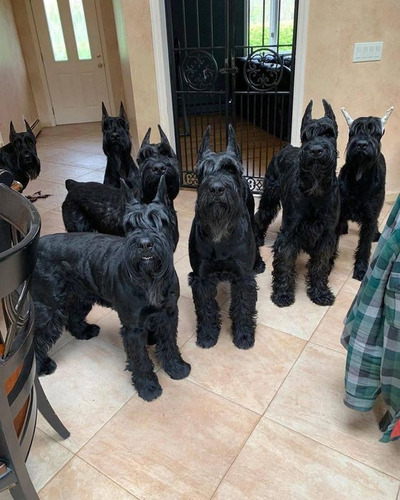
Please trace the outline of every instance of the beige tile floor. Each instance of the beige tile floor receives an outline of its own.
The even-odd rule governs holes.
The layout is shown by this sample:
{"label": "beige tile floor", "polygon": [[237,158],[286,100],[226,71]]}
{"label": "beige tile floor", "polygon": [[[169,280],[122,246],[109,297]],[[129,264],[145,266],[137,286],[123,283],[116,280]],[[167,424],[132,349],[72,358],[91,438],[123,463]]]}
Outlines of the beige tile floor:
{"label": "beige tile floor", "polygon": [[[271,276],[271,246],[279,226],[279,220],[273,224],[262,252],[267,264],[267,271],[259,277],[258,321],[255,347],[247,352],[235,348],[229,335],[229,288],[221,285],[218,298],[224,313],[219,343],[212,350],[202,350],[195,345],[195,314],[186,275],[190,272],[187,244],[196,193],[182,190],[176,201],[181,237],[175,256],[176,267],[181,283],[179,342],[183,357],[193,365],[189,379],[174,382],[155,364],[164,393],[153,403],[146,403],[137,396],[126,371],[117,315],[108,309],[95,307],[89,317],[101,326],[99,338],[79,342],[66,333],[53,349],[58,370],[41,381],[51,403],[72,434],[63,442],[41,416],[28,463],[28,469],[41,499],[57,500],[112,499],[321,499],[400,499],[400,447],[398,443],[381,444],[377,423],[384,410],[379,403],[372,413],[362,414],[350,410],[342,404],[345,352],[339,343],[343,319],[359,286],[351,277],[352,257],[357,240],[356,226],[340,242],[340,254],[329,281],[338,297],[332,308],[315,306],[306,296],[304,279],[305,256],[298,258],[299,275],[295,305],[281,310],[270,302]],[[66,193],[63,180],[70,177],[84,181],[102,181],[105,164],[99,123],[45,129],[38,138],[38,148],[42,163],[41,177],[28,185],[27,194],[40,190],[53,196],[35,203],[42,217],[42,234],[64,231],[60,208]],[[391,207],[385,204],[381,217],[383,223]],[[0,499],[10,498],[9,493],[2,493]]]}

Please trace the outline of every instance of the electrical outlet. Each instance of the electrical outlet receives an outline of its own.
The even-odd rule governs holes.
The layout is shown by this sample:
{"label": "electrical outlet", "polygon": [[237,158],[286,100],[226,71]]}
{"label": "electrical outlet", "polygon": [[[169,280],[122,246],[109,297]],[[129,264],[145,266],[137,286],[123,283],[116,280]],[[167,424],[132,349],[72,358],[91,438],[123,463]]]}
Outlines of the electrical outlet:
{"label": "electrical outlet", "polygon": [[383,41],[373,42],[355,43],[354,45],[353,62],[380,61],[382,57]]}

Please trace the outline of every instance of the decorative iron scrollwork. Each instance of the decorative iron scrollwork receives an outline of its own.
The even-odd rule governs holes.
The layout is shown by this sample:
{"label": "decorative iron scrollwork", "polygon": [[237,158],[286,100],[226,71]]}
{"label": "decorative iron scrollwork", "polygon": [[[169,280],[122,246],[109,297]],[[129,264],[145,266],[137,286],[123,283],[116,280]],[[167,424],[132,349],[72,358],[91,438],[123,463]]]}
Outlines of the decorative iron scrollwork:
{"label": "decorative iron scrollwork", "polygon": [[267,48],[262,48],[250,53],[243,67],[244,77],[251,89],[258,91],[270,91],[277,87],[281,80],[283,75],[283,61],[280,55],[271,49]]}
{"label": "decorative iron scrollwork", "polygon": [[182,71],[184,79],[188,86],[194,90],[206,90],[212,88],[218,77],[218,65],[212,54],[203,50],[188,53],[182,63]]}
{"label": "decorative iron scrollwork", "polygon": [[197,187],[198,182],[197,181],[197,177],[195,173],[193,172],[183,172],[183,185],[190,187]]}
{"label": "decorative iron scrollwork", "polygon": [[250,177],[246,176],[247,181],[249,185],[250,189],[253,193],[261,193],[263,189],[264,177],[254,178],[256,177]]}

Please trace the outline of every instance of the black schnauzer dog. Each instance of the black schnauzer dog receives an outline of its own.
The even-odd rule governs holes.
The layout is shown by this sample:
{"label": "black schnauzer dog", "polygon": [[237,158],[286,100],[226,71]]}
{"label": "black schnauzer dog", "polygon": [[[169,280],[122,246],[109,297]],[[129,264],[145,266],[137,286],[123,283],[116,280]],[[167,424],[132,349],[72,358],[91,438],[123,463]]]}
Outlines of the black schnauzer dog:
{"label": "black schnauzer dog", "polygon": [[26,131],[17,133],[11,121],[9,139],[11,141],[0,149],[0,168],[9,171],[12,175],[14,180],[20,183],[24,190],[30,180],[37,178],[40,172],[40,161],[38,157],[36,146],[36,138],[29,124],[25,120]]}
{"label": "black schnauzer dog", "polygon": [[[93,182],[79,182],[68,178],[65,183],[68,193],[62,205],[62,214],[65,227],[68,232],[96,232],[120,236],[125,236],[124,221],[124,217],[132,195],[136,198],[140,200],[140,193],[139,189],[131,189],[121,178],[121,187],[117,188],[99,183]],[[172,202],[168,197],[168,202],[167,206],[173,241],[173,247],[175,251],[179,239],[179,235],[177,215]]]}
{"label": "black schnauzer dog", "polygon": [[162,391],[146,348],[149,334],[156,345],[156,354],[169,376],[174,379],[181,379],[188,376],[191,366],[182,359],[177,344],[179,282],[173,264],[173,245],[168,196],[165,181],[162,177],[155,199],[149,205],[141,205],[132,194],[124,221],[126,237],[87,233],[81,234],[69,233],[44,236],[40,240],[38,258],[31,282],[31,293],[35,307],[35,326],[34,339],[38,374],[51,374],[56,368],[56,364],[48,355],[48,351],[60,336],[64,325],[77,339],[87,339],[98,336],[99,326],[86,323],[85,318],[95,303],[115,309],[118,313],[122,326],[121,333],[127,358],[127,369],[132,372],[132,381],[140,397],[149,402],[161,395]]}
{"label": "black schnauzer dog", "polygon": [[356,252],[353,279],[362,280],[367,270],[373,241],[378,241],[380,234],[378,230],[378,218],[384,202],[386,170],[385,158],[381,152],[381,139],[384,133],[386,123],[394,108],[392,106],[382,118],[374,117],[361,117],[353,120],[344,108],[341,108],[349,127],[349,139],[346,150],[346,161],[339,174],[339,180],[341,200],[341,209],[339,227],[340,234],[348,234],[348,219],[360,224],[360,234],[358,246]]}
{"label": "black schnauzer dog", "polygon": [[180,164],[175,153],[170,144],[168,139],[160,125],[158,126],[161,142],[156,144],[150,142],[151,128],[149,128],[143,140],[137,156],[137,162],[139,166],[142,185],[142,194],[144,203],[148,203],[154,198],[161,175],[165,175],[169,196],[171,200],[175,199],[179,192],[181,181],[181,171]]}
{"label": "black schnauzer dog", "polygon": [[[68,193],[62,207],[62,212],[65,226],[68,232],[99,232],[124,236],[123,221],[126,203],[125,187],[116,188],[109,185],[92,182],[79,182],[69,179],[65,183]],[[134,179],[133,193],[136,198],[141,198],[143,203],[150,203],[156,195],[161,175],[165,176],[170,203],[170,217],[172,225],[174,248],[175,249],[179,239],[177,216],[173,206],[173,200],[179,192],[180,182],[180,172],[179,163],[174,152],[171,147],[167,138],[160,126],[161,144],[149,144],[150,128],[147,133],[138,154],[138,159],[141,163],[140,171],[141,177],[141,185]]]}
{"label": "black schnauzer dog", "polygon": [[194,218],[189,239],[189,257],[193,272],[189,274],[189,283],[192,289],[193,297],[197,318],[197,345],[204,348],[209,348],[215,345],[218,339],[220,328],[219,308],[216,299],[218,281],[231,281],[231,296],[230,315],[232,322],[233,343],[239,348],[248,349],[254,345],[255,336],[257,289],[254,270],[257,254],[253,223],[249,211],[249,186],[243,174],[240,152],[233,128],[229,125],[228,143],[226,151],[218,154],[210,150],[210,126],[206,129],[198,155],[196,170],[198,182],[198,192]]}
{"label": "black schnauzer dog", "polygon": [[312,119],[312,100],[307,107],[301,123],[301,148],[287,146],[272,159],[265,176],[263,191],[258,211],[255,216],[258,229],[257,234],[258,242],[262,244],[268,227],[277,214],[282,204],[283,218],[281,228],[273,247],[273,278],[271,299],[279,308],[291,305],[295,299],[296,259],[300,251],[305,251],[311,256],[308,263],[307,290],[309,298],[318,305],[332,305],[335,297],[328,286],[328,278],[337,254],[338,236],[336,232],[340,209],[338,181],[336,175],[337,153],[336,145],[338,129],[334,113],[330,105],[323,99],[325,114],[321,119]]}
{"label": "black schnauzer dog", "polygon": [[120,187],[120,178],[124,179],[130,187],[134,188],[139,185],[139,176],[138,169],[131,155],[132,143],[129,131],[129,122],[122,103],[120,105],[119,117],[110,117],[103,101],[102,106],[102,121],[103,143],[103,149],[104,153],[107,157],[107,164],[103,183],[109,185],[116,187]]}

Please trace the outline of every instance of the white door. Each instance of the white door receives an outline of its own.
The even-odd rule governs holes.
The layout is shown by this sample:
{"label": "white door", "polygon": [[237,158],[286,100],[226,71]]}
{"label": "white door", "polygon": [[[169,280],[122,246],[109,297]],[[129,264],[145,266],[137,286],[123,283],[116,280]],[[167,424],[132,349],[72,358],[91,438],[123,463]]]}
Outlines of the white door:
{"label": "white door", "polygon": [[55,117],[56,124],[80,123],[84,122],[101,121],[101,101],[105,103],[110,110],[105,71],[95,5],[93,0],[31,0],[32,8],[43,59]]}

